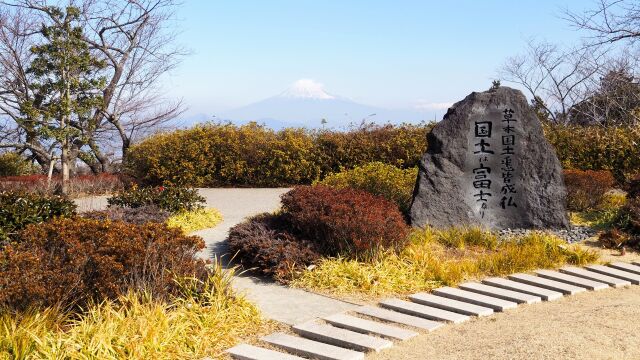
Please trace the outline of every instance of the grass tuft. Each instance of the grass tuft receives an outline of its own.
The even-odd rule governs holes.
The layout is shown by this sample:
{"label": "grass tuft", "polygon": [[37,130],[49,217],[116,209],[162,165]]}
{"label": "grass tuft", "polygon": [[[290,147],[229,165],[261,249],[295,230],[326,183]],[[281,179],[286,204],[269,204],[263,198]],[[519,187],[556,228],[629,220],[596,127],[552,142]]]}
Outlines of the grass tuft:
{"label": "grass tuft", "polygon": [[322,259],[315,268],[294,274],[291,285],[339,296],[354,296],[371,297],[406,294],[419,291],[427,291],[444,285],[453,286],[464,281],[490,276],[498,276],[541,268],[556,268],[566,264],[580,265],[597,261],[598,255],[594,252],[583,248],[578,245],[571,245],[552,235],[540,232],[534,232],[527,235],[501,241],[491,232],[476,228],[465,229],[455,228],[441,231],[430,228],[413,231],[410,236],[411,244],[399,254],[391,252],[383,253],[373,261],[350,260],[343,258]]}
{"label": "grass tuft", "polygon": [[190,211],[181,212],[170,217],[166,222],[169,227],[180,228],[187,234],[196,231],[214,227],[222,221],[222,216],[218,210],[211,208],[205,209],[198,209]]}

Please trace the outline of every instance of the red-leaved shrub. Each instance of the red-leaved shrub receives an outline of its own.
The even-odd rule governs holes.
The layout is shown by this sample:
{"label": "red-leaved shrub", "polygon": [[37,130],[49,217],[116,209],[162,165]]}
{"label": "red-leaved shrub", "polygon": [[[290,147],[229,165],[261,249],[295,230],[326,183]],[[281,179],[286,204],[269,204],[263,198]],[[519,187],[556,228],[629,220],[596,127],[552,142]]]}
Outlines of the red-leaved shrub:
{"label": "red-leaved shrub", "polygon": [[255,267],[261,272],[266,275],[272,276],[278,280],[285,282],[293,269],[307,266],[313,263],[320,257],[313,243],[309,241],[298,239],[287,230],[288,225],[281,215],[267,214],[259,214],[235,226],[229,231],[228,244],[232,253],[236,254],[236,258],[247,268]]}
{"label": "red-leaved shrub", "polygon": [[385,199],[363,191],[348,188],[336,189],[323,186],[301,186],[293,189],[282,196],[282,207],[284,216],[296,236],[314,242],[320,251],[325,255],[369,256],[379,248],[387,248],[398,249],[402,248],[407,240],[407,236],[409,229],[400,212],[397,205]]}
{"label": "red-leaved shrub", "polygon": [[205,278],[206,270],[204,261],[197,259],[195,254],[205,246],[203,240],[195,236],[185,236],[180,229],[172,229],[162,224],[148,224],[140,226],[119,222],[101,221],[79,218],[60,218],[46,223],[30,225],[21,232],[15,241],[0,249],[0,306],[15,309],[44,306],[82,307],[91,301],[100,301],[106,299],[115,299],[129,289],[148,290],[153,296],[161,298],[178,293],[179,289],[174,279],[184,277]]}
{"label": "red-leaved shrub", "polygon": [[[124,175],[104,173],[96,175],[81,175],[71,177],[69,183],[69,195],[76,197],[86,195],[98,195],[111,193],[123,189],[127,183],[133,181]],[[61,185],[61,178],[58,176],[54,176],[49,184],[46,175],[38,174],[33,175],[15,176],[10,176],[0,177],[0,190],[17,190],[40,193],[43,194],[55,192]]]}
{"label": "red-leaved shrub", "polygon": [[601,204],[606,193],[614,187],[616,183],[614,178],[610,171],[578,170],[564,170],[564,179],[568,194],[567,203],[567,209],[574,211],[583,211],[595,209]]}

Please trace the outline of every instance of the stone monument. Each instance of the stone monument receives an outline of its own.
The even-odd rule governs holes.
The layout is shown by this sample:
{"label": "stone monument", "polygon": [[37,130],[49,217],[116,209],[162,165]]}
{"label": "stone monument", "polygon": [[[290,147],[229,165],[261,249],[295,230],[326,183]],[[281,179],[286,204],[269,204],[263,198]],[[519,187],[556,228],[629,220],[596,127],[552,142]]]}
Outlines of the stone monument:
{"label": "stone monument", "polygon": [[515,228],[568,228],[566,208],[566,192],[560,163],[553,149],[544,136],[540,121],[531,109],[525,97],[520,91],[506,87],[499,87],[482,93],[474,92],[450,108],[444,117],[427,136],[428,148],[419,165],[419,172],[413,196],[410,215],[412,225],[421,227],[427,225],[438,227],[478,225],[494,229]]}

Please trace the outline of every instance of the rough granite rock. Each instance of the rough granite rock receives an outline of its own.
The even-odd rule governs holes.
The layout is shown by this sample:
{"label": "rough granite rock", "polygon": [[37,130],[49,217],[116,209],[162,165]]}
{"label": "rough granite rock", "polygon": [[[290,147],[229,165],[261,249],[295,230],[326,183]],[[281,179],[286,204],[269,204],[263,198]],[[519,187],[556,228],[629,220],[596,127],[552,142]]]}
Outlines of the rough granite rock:
{"label": "rough granite rock", "polygon": [[541,123],[531,109],[525,97],[520,91],[506,87],[500,87],[494,90],[479,93],[474,92],[450,108],[442,121],[437,124],[427,136],[428,149],[422,158],[410,212],[412,225],[421,227],[427,225],[438,227],[478,225],[494,229],[519,228],[567,228],[566,195],[561,166],[553,149],[544,136]]}

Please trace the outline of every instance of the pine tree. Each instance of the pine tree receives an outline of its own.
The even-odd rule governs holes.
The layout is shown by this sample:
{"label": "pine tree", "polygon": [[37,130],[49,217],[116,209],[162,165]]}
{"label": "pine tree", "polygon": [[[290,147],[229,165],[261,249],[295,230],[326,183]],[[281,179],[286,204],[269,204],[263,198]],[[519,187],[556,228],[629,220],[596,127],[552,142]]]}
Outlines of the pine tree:
{"label": "pine tree", "polygon": [[104,63],[91,54],[87,44],[84,40],[82,28],[78,24],[80,13],[77,7],[68,7],[64,10],[57,7],[47,7],[47,12],[51,21],[51,25],[43,25],[41,31],[44,42],[31,48],[34,58],[27,71],[34,76],[35,80],[32,85],[35,96],[21,105],[21,111],[29,119],[37,119],[32,127],[41,136],[49,140],[60,152],[62,176],[62,194],[68,194],[69,170],[72,159],[69,155],[72,142],[76,139],[82,138],[85,130],[95,128],[96,124],[91,124],[91,112],[102,105],[101,89],[105,86],[105,78],[100,76],[100,70],[106,67]]}

